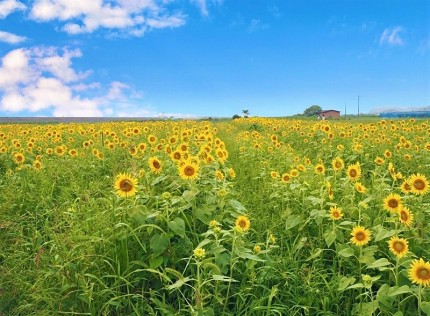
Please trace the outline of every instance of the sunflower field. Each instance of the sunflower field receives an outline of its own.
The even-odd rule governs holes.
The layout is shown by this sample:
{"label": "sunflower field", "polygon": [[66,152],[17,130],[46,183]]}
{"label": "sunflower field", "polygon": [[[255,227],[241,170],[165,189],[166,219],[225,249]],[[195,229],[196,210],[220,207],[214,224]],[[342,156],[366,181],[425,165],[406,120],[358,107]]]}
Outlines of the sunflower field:
{"label": "sunflower field", "polygon": [[426,120],[356,120],[316,121],[288,119],[248,118],[222,121],[161,121],[49,124],[0,124],[0,315],[329,315],[430,315],[430,122]]}

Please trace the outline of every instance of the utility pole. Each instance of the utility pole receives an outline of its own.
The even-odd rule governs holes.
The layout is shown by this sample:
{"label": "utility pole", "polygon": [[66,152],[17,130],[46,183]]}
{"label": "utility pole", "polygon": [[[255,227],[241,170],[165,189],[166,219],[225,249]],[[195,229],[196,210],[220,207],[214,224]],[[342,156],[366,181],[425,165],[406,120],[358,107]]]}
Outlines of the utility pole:
{"label": "utility pole", "polygon": [[346,118],[347,113],[346,108],[346,102],[344,105],[344,115]]}
{"label": "utility pole", "polygon": [[360,116],[360,96],[358,96],[358,116]]}

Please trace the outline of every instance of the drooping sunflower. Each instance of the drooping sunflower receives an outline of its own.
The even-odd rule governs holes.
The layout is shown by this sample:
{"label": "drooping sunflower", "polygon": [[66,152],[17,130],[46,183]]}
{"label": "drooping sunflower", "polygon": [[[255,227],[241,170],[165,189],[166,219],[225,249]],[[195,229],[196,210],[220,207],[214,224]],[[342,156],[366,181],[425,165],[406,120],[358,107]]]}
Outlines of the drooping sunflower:
{"label": "drooping sunflower", "polygon": [[399,212],[402,207],[402,201],[400,195],[393,193],[391,193],[384,199],[383,204],[384,209],[390,212],[395,213]]}
{"label": "drooping sunflower", "polygon": [[332,167],[334,171],[338,171],[343,170],[345,165],[344,160],[339,157],[337,157],[332,160]]}
{"label": "drooping sunflower", "polygon": [[138,180],[127,173],[122,173],[118,175],[117,176],[114,185],[114,189],[116,190],[116,194],[120,197],[130,197],[135,195],[137,191]]}
{"label": "drooping sunflower", "polygon": [[353,181],[357,181],[361,176],[361,168],[359,163],[354,163],[356,164],[349,165],[347,169],[347,175],[349,179]]}
{"label": "drooping sunflower", "polygon": [[412,186],[409,180],[407,179],[405,180],[404,180],[400,186],[401,191],[406,194],[408,194],[412,192]]}
{"label": "drooping sunflower", "polygon": [[227,172],[228,176],[232,179],[235,179],[236,177],[236,173],[234,169],[233,168],[229,168]]}
{"label": "drooping sunflower", "polygon": [[242,216],[238,216],[235,222],[235,229],[241,232],[245,232],[249,230],[251,224],[249,219],[245,216],[241,215]]}
{"label": "drooping sunflower", "polygon": [[334,192],[332,188],[332,184],[328,181],[326,182],[326,186],[328,194],[329,199],[332,200],[334,199]]}
{"label": "drooping sunflower", "polygon": [[178,167],[180,177],[185,180],[196,180],[199,174],[199,165],[189,160],[187,160],[184,164]]}
{"label": "drooping sunflower", "polygon": [[355,226],[352,231],[351,234],[352,238],[350,239],[353,244],[359,246],[363,246],[369,243],[369,242],[371,238],[371,232],[367,229],[366,229],[362,226]]}
{"label": "drooping sunflower", "polygon": [[403,206],[400,210],[399,213],[399,219],[401,223],[411,227],[414,219],[414,216],[408,208]]}
{"label": "drooping sunflower", "polygon": [[397,237],[398,236],[394,236],[388,241],[389,249],[397,258],[401,258],[407,254],[409,249],[408,242],[406,239]]}
{"label": "drooping sunflower", "polygon": [[330,218],[333,220],[340,220],[343,216],[344,215],[341,208],[340,208],[336,206],[332,206],[331,208],[330,206]]}
{"label": "drooping sunflower", "polygon": [[422,195],[426,194],[429,190],[429,183],[427,179],[424,175],[417,173],[419,174],[415,174],[410,177],[409,182],[411,186],[411,192],[417,195]]}
{"label": "drooping sunflower", "polygon": [[409,278],[412,282],[425,287],[429,287],[430,285],[430,262],[426,262],[421,258],[418,260],[413,260],[408,271],[408,274]]}
{"label": "drooping sunflower", "polygon": [[151,171],[156,174],[160,173],[162,169],[162,164],[160,160],[156,157],[150,157],[148,161],[148,164]]}
{"label": "drooping sunflower", "polygon": [[364,193],[368,190],[367,189],[361,182],[356,182],[354,185],[354,187],[358,193]]}

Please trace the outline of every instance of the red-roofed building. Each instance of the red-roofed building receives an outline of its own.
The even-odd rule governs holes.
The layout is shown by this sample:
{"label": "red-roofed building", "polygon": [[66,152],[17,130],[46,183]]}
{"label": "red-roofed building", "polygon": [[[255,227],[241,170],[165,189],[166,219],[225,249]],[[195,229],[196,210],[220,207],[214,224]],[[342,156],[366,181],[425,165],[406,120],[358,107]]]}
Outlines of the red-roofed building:
{"label": "red-roofed building", "polygon": [[328,119],[333,118],[340,118],[340,111],[334,110],[325,110],[317,112],[317,116],[318,114],[320,118]]}

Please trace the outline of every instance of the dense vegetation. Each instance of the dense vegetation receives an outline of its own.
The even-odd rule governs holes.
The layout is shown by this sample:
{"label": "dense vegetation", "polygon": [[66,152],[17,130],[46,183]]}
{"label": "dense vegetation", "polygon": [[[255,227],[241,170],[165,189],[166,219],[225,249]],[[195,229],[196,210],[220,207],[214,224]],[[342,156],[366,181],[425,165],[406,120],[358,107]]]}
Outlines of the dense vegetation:
{"label": "dense vegetation", "polygon": [[320,121],[283,119],[240,118],[229,122],[185,121],[48,124],[4,124],[0,129],[0,315],[367,315],[430,315],[430,242],[429,238],[430,196],[430,123],[423,120]]}

